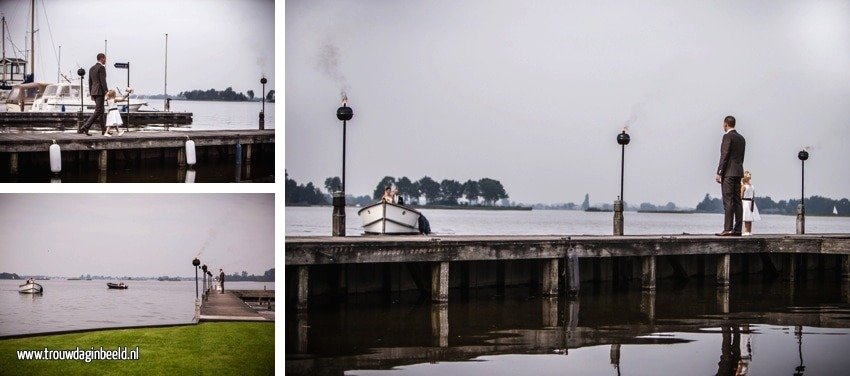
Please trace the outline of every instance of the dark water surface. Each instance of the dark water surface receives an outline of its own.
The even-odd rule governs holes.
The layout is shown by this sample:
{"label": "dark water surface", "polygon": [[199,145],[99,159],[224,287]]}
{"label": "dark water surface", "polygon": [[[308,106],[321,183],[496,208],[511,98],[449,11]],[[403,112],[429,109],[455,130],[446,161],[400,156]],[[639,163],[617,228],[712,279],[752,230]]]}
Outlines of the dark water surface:
{"label": "dark water surface", "polygon": [[510,288],[499,298],[492,289],[472,289],[466,294],[452,289],[449,303],[441,308],[419,298],[417,293],[395,293],[390,297],[373,294],[349,295],[348,299],[314,298],[307,314],[296,314],[291,303],[286,311],[286,372],[294,374],[362,375],[375,374],[436,375],[649,375],[668,374],[691,375],[794,375],[838,375],[850,373],[850,282],[828,277],[810,277],[792,284],[780,279],[766,280],[757,275],[732,279],[731,290],[718,290],[710,280],[691,280],[682,284],[664,278],[655,293],[641,292],[635,285],[585,284],[577,299],[536,297],[539,286]]}

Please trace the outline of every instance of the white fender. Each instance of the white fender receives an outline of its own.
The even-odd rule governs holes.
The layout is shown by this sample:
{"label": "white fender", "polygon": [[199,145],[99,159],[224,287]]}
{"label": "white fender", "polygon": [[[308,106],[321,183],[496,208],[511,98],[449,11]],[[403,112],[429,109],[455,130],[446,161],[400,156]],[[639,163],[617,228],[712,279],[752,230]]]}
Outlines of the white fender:
{"label": "white fender", "polygon": [[187,140],[185,144],[185,148],[186,162],[188,165],[192,166],[196,164],[196,158],[195,145],[194,141],[190,140]]}
{"label": "white fender", "polygon": [[50,169],[54,174],[58,174],[61,170],[61,152],[60,147],[53,139],[53,144],[49,146],[49,151]]}

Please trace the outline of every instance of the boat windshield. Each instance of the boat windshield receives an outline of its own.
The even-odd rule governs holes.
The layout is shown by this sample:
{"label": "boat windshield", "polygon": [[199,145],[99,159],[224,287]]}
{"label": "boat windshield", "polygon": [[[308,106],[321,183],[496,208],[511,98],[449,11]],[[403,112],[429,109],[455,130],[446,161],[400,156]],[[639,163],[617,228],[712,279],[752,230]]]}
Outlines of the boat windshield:
{"label": "boat windshield", "polygon": [[58,87],[56,86],[50,86],[46,88],[44,95],[45,97],[52,96],[56,96]]}

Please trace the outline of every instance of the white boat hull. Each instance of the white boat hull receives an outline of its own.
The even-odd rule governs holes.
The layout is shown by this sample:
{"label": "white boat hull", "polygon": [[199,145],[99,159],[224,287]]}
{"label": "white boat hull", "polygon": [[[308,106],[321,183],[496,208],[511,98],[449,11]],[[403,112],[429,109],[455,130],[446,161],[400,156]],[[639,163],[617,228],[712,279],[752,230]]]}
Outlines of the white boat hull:
{"label": "white boat hull", "polygon": [[419,234],[418,224],[421,214],[415,210],[404,206],[382,202],[367,206],[358,211],[358,214],[362,220],[364,232],[368,234]]}
{"label": "white boat hull", "polygon": [[19,287],[19,293],[34,294],[39,294],[43,292],[43,288],[40,284],[36,283],[31,283],[27,284],[21,285]]}

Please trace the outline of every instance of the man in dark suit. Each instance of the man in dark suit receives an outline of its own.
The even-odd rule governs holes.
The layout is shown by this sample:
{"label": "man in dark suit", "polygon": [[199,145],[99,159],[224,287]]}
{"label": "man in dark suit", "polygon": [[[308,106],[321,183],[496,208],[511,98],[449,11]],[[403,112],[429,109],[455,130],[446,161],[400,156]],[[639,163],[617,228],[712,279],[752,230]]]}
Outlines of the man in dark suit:
{"label": "man in dark suit", "polygon": [[732,116],[728,116],[724,119],[723,126],[725,133],[722,140],[720,160],[715,179],[717,183],[721,183],[724,209],[724,231],[716,234],[720,236],[740,236],[742,228],[743,207],[740,195],[741,181],[744,172],[743,165],[745,153],[745,139],[735,129],[736,119]]}
{"label": "man in dark suit", "polygon": [[106,55],[100,52],[97,56],[97,62],[89,70],[89,84],[90,94],[95,102],[95,106],[94,113],[88,118],[86,122],[77,132],[90,136],[89,130],[96,119],[101,128],[102,134],[105,134],[104,97],[108,88],[106,80]]}
{"label": "man in dark suit", "polygon": [[224,274],[222,269],[220,269],[220,273],[219,278],[221,290],[220,293],[224,294],[224,288],[225,274]]}

